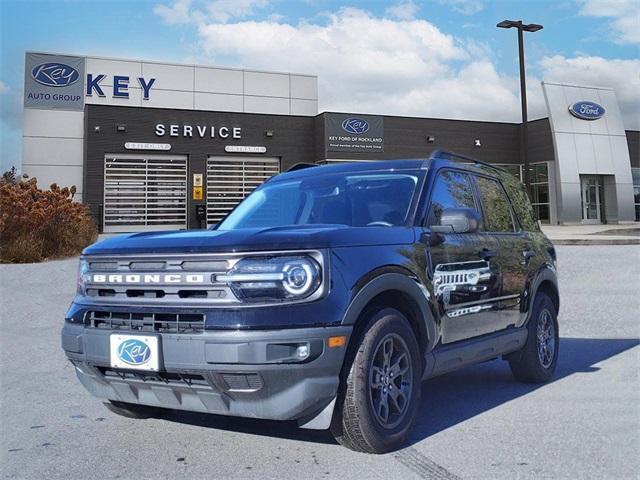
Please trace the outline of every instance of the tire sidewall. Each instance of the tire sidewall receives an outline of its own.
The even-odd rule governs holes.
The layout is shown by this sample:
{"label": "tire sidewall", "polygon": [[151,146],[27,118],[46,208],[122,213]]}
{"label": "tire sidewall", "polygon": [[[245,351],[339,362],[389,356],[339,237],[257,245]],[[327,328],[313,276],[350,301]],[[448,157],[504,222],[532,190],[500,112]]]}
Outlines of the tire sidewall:
{"label": "tire sidewall", "polygon": [[[556,308],[550,298],[545,294],[539,294],[534,303],[533,314],[529,322],[528,329],[528,334],[531,340],[531,346],[529,354],[533,357],[531,360],[535,360],[535,365],[539,375],[542,378],[550,379],[553,375],[556,369],[559,350],[559,332]],[[554,349],[552,362],[549,367],[545,368],[541,363],[538,356],[537,333],[538,324],[541,320],[542,314],[544,310],[548,311],[552,319],[554,332]]]}
{"label": "tire sidewall", "polygon": [[[383,309],[373,316],[365,332],[363,340],[350,371],[349,376],[359,402],[360,427],[363,435],[369,444],[382,451],[387,450],[405,439],[414,421],[418,409],[420,398],[422,367],[422,360],[419,353],[419,349],[414,333],[405,317],[395,309]],[[375,352],[379,342],[389,333],[394,333],[402,337],[406,344],[412,365],[412,389],[407,412],[401,422],[393,428],[389,429],[381,426],[373,410],[369,396],[369,373]],[[364,368],[358,372],[353,366],[362,362]]]}

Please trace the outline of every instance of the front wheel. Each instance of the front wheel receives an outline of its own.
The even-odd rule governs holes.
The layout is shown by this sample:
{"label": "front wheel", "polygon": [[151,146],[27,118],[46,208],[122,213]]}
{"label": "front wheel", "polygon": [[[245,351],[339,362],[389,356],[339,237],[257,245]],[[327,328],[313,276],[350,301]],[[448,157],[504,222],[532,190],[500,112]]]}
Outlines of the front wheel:
{"label": "front wheel", "polygon": [[559,346],[559,334],[556,308],[549,296],[540,291],[535,298],[531,317],[529,321],[527,340],[522,350],[512,355],[509,360],[511,370],[517,380],[528,383],[543,383],[549,381],[552,377],[556,368]]}
{"label": "front wheel", "polygon": [[353,359],[339,396],[330,430],[339,443],[353,450],[369,453],[384,453],[399,447],[406,438],[415,418],[420,398],[422,367],[418,344],[407,319],[395,309],[385,309],[372,316],[368,324],[368,328]]}

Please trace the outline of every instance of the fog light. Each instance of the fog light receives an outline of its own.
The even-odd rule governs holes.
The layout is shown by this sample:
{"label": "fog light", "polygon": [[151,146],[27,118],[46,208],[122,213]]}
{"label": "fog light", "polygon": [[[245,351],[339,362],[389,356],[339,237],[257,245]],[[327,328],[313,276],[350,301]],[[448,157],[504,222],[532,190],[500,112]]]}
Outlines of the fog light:
{"label": "fog light", "polygon": [[307,345],[302,345],[298,346],[296,351],[297,357],[301,360],[302,360],[306,359],[309,355],[309,346]]}

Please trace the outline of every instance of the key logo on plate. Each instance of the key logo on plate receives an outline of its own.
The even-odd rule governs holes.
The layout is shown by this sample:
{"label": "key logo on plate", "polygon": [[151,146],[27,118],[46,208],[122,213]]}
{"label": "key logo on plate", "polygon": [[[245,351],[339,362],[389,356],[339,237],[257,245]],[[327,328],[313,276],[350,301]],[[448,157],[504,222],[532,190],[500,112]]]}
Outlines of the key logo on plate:
{"label": "key logo on plate", "polygon": [[117,349],[117,353],[120,360],[129,365],[142,365],[148,362],[151,358],[151,349],[145,342],[135,339],[131,339],[121,342]]}

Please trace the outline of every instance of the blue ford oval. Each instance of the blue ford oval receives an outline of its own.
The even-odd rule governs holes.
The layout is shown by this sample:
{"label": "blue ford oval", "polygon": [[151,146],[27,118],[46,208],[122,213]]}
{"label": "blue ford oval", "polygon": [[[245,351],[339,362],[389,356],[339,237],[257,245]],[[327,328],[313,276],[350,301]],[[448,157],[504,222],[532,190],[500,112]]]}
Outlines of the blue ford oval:
{"label": "blue ford oval", "polygon": [[569,110],[571,114],[578,118],[586,120],[595,120],[600,118],[605,114],[605,109],[600,105],[594,102],[580,101],[573,104],[569,106]]}
{"label": "blue ford oval", "polygon": [[369,125],[367,121],[363,119],[355,118],[348,118],[342,122],[342,127],[346,132],[358,135],[359,134],[363,134],[369,130]]}
{"label": "blue ford oval", "polygon": [[148,362],[151,357],[151,351],[148,345],[139,340],[134,339],[130,339],[122,342],[118,347],[118,358],[129,365],[140,365]]}
{"label": "blue ford oval", "polygon": [[66,64],[55,62],[51,62],[38,65],[32,69],[32,76],[35,81],[43,85],[53,87],[62,87],[69,86],[77,82],[80,76],[78,71],[74,68]]}

